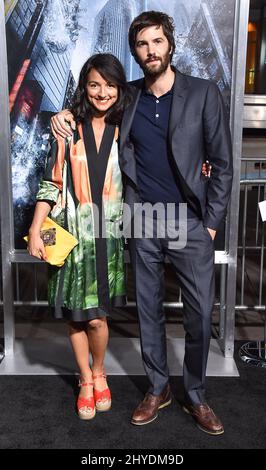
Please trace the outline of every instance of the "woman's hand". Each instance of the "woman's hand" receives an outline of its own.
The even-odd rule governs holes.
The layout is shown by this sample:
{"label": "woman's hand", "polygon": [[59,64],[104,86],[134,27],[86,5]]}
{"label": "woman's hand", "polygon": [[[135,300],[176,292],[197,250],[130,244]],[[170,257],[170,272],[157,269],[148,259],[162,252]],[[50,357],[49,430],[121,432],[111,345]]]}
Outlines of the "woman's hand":
{"label": "woman's hand", "polygon": [[60,136],[64,138],[67,137],[71,137],[72,135],[72,130],[76,130],[76,123],[75,123],[73,114],[67,109],[65,109],[55,115],[51,118],[51,129],[53,134],[56,139]]}
{"label": "woman's hand", "polygon": [[47,258],[44,245],[39,233],[31,233],[30,231],[29,235],[28,244],[28,251],[31,256],[34,256],[40,259],[47,260]]}

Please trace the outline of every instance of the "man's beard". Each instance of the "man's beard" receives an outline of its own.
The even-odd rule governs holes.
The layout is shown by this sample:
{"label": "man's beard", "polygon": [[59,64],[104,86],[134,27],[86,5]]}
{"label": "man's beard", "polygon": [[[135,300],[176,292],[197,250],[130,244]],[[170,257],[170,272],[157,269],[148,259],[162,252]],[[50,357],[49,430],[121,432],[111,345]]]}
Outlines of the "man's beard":
{"label": "man's beard", "polygon": [[156,78],[163,74],[167,69],[169,65],[170,61],[170,57],[168,52],[167,54],[161,58],[157,59],[161,61],[159,66],[151,67],[150,68],[149,63],[144,62],[139,64],[146,78]]}

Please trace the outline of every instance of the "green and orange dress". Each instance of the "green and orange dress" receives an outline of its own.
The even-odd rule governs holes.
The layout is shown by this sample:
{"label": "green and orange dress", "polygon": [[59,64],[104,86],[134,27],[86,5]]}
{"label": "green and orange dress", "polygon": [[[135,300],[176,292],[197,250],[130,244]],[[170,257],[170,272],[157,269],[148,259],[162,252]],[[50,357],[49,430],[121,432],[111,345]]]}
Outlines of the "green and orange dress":
{"label": "green and orange dress", "polygon": [[124,248],[120,230],[123,204],[122,197],[122,180],[118,160],[118,127],[106,124],[100,148],[98,153],[91,123],[87,121],[83,124],[78,124],[77,129],[71,138],[60,138],[51,140],[51,144],[46,163],[45,173],[40,183],[37,195],[37,200],[45,200],[53,206],[49,216],[75,236],[79,243],[72,251],[61,268],[49,267],[48,300],[53,309],[56,318],[65,318],[72,321],[85,321],[111,314],[111,308],[125,305]]}

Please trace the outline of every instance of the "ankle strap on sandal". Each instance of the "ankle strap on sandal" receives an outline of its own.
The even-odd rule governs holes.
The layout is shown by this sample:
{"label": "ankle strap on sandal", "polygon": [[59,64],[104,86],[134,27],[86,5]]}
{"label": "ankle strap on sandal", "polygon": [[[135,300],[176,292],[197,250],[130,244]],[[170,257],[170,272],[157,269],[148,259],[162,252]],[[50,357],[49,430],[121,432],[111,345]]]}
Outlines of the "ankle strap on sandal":
{"label": "ankle strap on sandal", "polygon": [[93,382],[82,382],[80,379],[78,385],[79,387],[88,386],[93,386]]}
{"label": "ankle strap on sandal", "polygon": [[93,373],[92,377],[93,379],[102,378],[106,378],[107,377],[105,372],[98,374],[94,375]]}

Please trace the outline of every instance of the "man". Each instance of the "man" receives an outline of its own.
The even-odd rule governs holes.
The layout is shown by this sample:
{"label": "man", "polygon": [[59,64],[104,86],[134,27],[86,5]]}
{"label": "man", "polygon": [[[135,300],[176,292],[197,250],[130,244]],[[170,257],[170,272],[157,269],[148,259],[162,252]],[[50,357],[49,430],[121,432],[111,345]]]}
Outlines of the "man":
{"label": "man", "polygon": [[[180,229],[179,203],[187,203],[187,243],[181,250],[169,245],[169,236],[131,239],[130,246],[136,284],[136,297],[139,319],[142,356],[144,367],[150,382],[150,389],[133,413],[131,423],[137,425],[145,425],[157,418],[158,411],[171,403],[166,352],[165,319],[163,312],[164,285],[163,266],[165,254],[173,265],[181,288],[184,308],[185,352],[183,373],[185,394],[184,411],[192,415],[198,427],[209,434],[218,435],[224,432],[222,423],[205,401],[206,368],[211,334],[211,315],[214,297],[214,249],[213,242],[217,229],[225,214],[231,188],[232,176],[232,160],[230,135],[226,113],[220,93],[216,85],[209,81],[183,75],[170,65],[175,47],[173,21],[167,14],[151,11],[141,14],[133,20],[129,32],[129,41],[131,52],[143,71],[144,78],[131,83],[133,101],[125,112],[121,128],[120,145],[120,164],[125,180],[125,202],[130,205],[137,203],[174,204],[175,210],[174,229]],[[54,131],[67,132],[61,115],[53,117],[52,124]],[[212,164],[212,173],[209,179],[202,175],[201,168],[207,158]]]}

